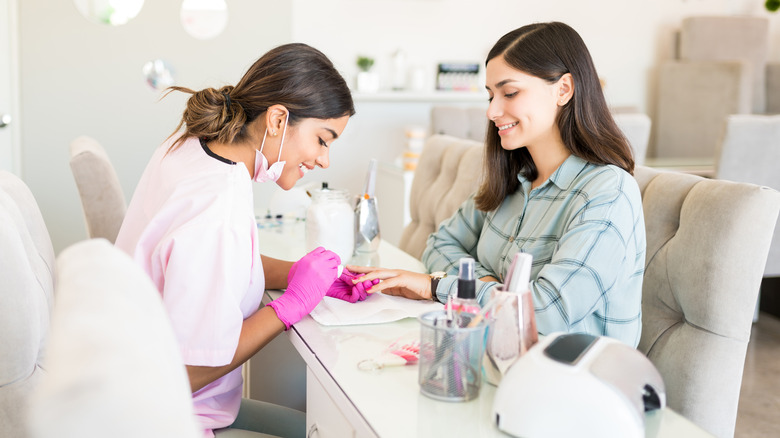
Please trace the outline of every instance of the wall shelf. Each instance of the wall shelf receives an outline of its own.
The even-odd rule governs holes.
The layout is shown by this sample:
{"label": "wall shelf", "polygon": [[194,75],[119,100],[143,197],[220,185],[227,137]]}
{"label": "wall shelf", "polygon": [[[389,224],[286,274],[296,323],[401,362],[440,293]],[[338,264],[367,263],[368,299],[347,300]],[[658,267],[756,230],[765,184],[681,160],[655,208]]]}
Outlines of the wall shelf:
{"label": "wall shelf", "polygon": [[355,102],[483,102],[487,102],[488,96],[487,92],[445,91],[430,91],[422,92],[400,91],[383,91],[375,93],[362,93],[353,91],[353,98]]}

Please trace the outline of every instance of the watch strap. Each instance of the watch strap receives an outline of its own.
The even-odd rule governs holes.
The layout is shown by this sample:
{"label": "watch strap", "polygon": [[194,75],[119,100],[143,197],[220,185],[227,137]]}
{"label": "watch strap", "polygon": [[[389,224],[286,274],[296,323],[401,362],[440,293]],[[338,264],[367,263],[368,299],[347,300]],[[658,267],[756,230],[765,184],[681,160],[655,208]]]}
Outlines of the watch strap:
{"label": "watch strap", "polygon": [[442,272],[435,272],[430,274],[431,282],[431,299],[436,302],[440,302],[436,293],[439,281],[443,278],[446,277],[446,273]]}

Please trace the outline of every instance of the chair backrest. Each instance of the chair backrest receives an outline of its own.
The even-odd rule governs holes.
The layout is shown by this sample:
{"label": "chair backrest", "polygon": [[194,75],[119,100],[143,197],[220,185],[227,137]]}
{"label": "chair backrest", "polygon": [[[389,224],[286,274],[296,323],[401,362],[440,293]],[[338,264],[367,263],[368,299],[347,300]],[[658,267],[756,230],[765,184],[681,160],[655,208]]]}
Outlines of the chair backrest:
{"label": "chair backrest", "polygon": [[72,141],[70,145],[70,165],[80,196],[89,237],[93,238],[102,237],[113,243],[119,231],[126,212],[126,201],[117,175],[103,147],[93,138],[86,136],[80,136]]}
{"label": "chair backrest", "polygon": [[45,356],[51,309],[53,301],[54,267],[54,252],[48,231],[34,197],[22,180],[7,171],[0,171],[0,436],[28,437],[23,420],[30,392],[35,388],[43,374],[42,363]]}
{"label": "chair backrest", "polygon": [[756,300],[772,234],[780,208],[780,193],[772,189],[751,184],[709,179],[675,172],[663,172],[640,166],[634,172],[642,194],[647,236],[646,267],[643,288],[642,311],[643,328],[639,348],[655,365],[665,380],[668,406],[720,438],[733,436],[745,357]]}
{"label": "chair backrest", "polygon": [[[716,156],[716,178],[749,183],[770,187],[776,190],[780,190],[780,115],[771,116],[765,115],[733,115],[726,118],[725,134],[721,143],[719,152]],[[780,276],[780,220],[776,225],[764,274],[766,276]]]}
{"label": "chair backrest", "polygon": [[57,258],[56,285],[57,301],[53,310],[47,372],[32,395],[27,419],[32,438],[77,437],[83,438],[178,437],[198,437],[202,435],[194,415],[190,386],[177,342],[159,293],[148,277],[132,259],[104,239],[92,239],[77,243],[63,250]]}
{"label": "chair backrest", "polygon": [[483,153],[484,147],[482,142],[443,135],[434,135],[427,140],[415,171],[410,194],[410,211],[411,221],[404,229],[400,239],[399,246],[402,250],[419,259],[425,249],[427,237],[438,228],[439,224],[456,212],[459,206],[473,193],[477,190],[482,169]]}
{"label": "chair backrest", "polygon": [[644,163],[647,153],[651,129],[651,121],[650,117],[643,113],[635,112],[633,113],[614,113],[613,118],[627,139],[634,153],[635,165],[641,165]]}
{"label": "chair backrest", "polygon": [[752,109],[753,113],[764,113],[766,106],[766,89],[765,68],[769,54],[770,33],[768,17],[762,16],[739,15],[727,16],[694,16],[683,19],[679,39],[680,59],[694,61],[721,61],[744,60],[749,64]]}
{"label": "chair backrest", "polygon": [[486,107],[478,106],[473,106],[463,107],[443,105],[437,105],[432,107],[431,112],[431,131],[433,135],[445,135],[477,141],[484,142],[488,121],[486,115]]}
{"label": "chair backrest", "polygon": [[746,61],[671,61],[662,63],[659,74],[658,99],[656,114],[653,120],[655,156],[659,158],[689,158],[713,160],[722,131],[722,124],[726,116],[733,114],[747,114],[751,112],[751,96],[749,65]]}

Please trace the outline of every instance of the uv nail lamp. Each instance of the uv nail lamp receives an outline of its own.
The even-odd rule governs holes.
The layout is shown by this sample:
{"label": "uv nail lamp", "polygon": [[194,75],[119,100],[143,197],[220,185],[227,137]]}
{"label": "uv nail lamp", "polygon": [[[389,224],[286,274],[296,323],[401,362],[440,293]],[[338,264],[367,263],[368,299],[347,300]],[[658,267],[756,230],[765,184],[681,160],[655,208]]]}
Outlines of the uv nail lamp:
{"label": "uv nail lamp", "polygon": [[492,413],[499,429],[514,436],[529,438],[542,437],[600,437],[641,438],[645,436],[644,425],[644,411],[663,408],[666,402],[664,383],[656,368],[641,352],[614,339],[583,334],[552,333],[536,344],[509,369],[496,390]]}

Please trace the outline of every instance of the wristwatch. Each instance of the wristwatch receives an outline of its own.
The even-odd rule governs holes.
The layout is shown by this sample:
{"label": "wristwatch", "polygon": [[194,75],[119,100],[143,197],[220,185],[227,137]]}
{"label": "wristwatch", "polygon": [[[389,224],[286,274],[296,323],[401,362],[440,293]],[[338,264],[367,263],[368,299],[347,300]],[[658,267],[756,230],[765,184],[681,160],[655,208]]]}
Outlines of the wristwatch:
{"label": "wristwatch", "polygon": [[429,274],[431,281],[431,299],[434,301],[439,302],[436,292],[439,281],[447,276],[447,273],[442,271],[437,271]]}

